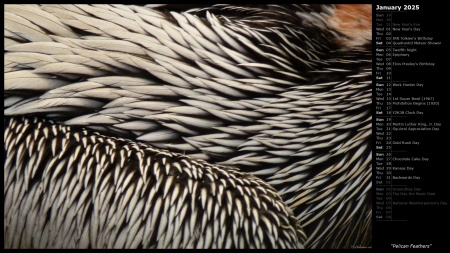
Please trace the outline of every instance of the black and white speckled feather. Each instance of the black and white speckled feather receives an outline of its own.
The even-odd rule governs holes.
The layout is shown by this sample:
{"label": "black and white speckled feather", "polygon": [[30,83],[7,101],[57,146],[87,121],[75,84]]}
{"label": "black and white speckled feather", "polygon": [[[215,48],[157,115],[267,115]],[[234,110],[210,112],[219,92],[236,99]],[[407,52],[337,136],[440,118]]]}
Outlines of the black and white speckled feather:
{"label": "black and white speckled feather", "polygon": [[147,144],[213,163],[235,167],[259,177],[276,189],[286,204],[290,206],[306,232],[306,247],[321,248],[371,244],[371,58],[370,41],[360,40],[350,45],[336,43],[346,36],[336,29],[330,18],[335,10],[333,5],[251,6],[235,6],[221,5],[182,12],[169,12],[170,6],[76,5],[35,5],[19,6],[5,5],[5,116],[34,116],[52,119],[64,125],[82,126],[112,137],[122,137],[136,140],[135,146]]}
{"label": "black and white speckled feather", "polygon": [[230,167],[210,164],[202,160],[192,159],[183,155],[156,149],[148,145],[124,139],[109,137],[68,126],[57,125],[36,119],[7,118],[5,122],[5,150],[6,154],[4,192],[5,196],[4,219],[5,248],[88,248],[302,248],[305,240],[305,235],[291,210],[272,187],[259,178]]}

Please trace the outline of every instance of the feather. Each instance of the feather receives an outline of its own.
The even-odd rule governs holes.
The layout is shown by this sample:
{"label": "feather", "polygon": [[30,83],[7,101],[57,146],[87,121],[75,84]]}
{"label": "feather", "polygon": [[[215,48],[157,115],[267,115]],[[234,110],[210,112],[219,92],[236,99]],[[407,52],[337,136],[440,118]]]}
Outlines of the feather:
{"label": "feather", "polygon": [[5,12],[5,26],[9,27],[8,31],[14,31],[19,36],[24,38],[31,42],[37,41],[49,42],[53,40],[41,29],[27,20],[19,16],[9,12]]}
{"label": "feather", "polygon": [[28,71],[15,71],[17,72],[5,73],[5,90],[16,90],[27,89],[39,91],[42,90],[49,90],[61,87],[67,84],[67,82],[63,80],[56,79],[45,75],[36,74]]}

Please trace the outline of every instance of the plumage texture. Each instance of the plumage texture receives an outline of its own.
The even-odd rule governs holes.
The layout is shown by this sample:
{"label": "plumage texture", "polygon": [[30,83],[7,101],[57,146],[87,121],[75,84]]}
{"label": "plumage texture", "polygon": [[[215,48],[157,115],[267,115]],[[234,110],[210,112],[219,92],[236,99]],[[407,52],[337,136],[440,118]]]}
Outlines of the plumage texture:
{"label": "plumage texture", "polygon": [[[286,204],[290,206],[306,233],[305,246],[315,248],[362,246],[371,244],[371,41],[339,21],[334,12],[342,16],[342,9],[327,5],[257,6],[218,6],[181,12],[161,11],[171,6],[144,7],[116,5],[33,5],[19,6],[5,5],[5,100],[5,116],[34,116],[53,119],[63,125],[82,126],[112,137],[122,137],[136,140],[135,145],[149,145],[185,154],[192,159],[203,159],[211,163],[235,167],[259,177],[276,189]],[[20,173],[5,172],[5,180]],[[5,185],[5,196],[13,190]]]}
{"label": "plumage texture", "polygon": [[273,188],[259,178],[230,167],[209,164],[202,160],[195,160],[183,155],[155,149],[148,145],[124,139],[107,137],[99,134],[66,126],[57,125],[36,119],[19,119],[11,118],[5,120],[5,183],[4,231],[6,248],[175,248],[303,248],[305,236],[296,218]]}

